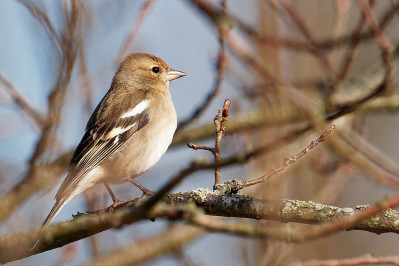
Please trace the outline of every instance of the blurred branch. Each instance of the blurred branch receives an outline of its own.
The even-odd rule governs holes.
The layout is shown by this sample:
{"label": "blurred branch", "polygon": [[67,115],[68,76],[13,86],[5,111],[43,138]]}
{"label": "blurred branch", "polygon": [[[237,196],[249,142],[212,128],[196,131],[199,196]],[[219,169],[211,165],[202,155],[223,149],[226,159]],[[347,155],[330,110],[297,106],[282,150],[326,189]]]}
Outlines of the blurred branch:
{"label": "blurred branch", "polygon": [[25,179],[19,183],[15,186],[7,194],[2,196],[0,200],[0,223],[6,220],[19,206],[33,195],[39,191],[45,190],[50,187],[54,186],[58,179],[66,170],[72,156],[72,152],[61,155],[55,160],[51,163],[46,166],[39,166],[35,168],[34,176],[29,179]]}
{"label": "blurred branch", "polygon": [[28,0],[18,0],[20,3],[26,7],[35,19],[37,19],[51,39],[53,40],[57,47],[61,53],[64,49],[64,45],[61,38],[54,28],[50,20],[46,14],[34,1]]}
{"label": "blurred branch", "polygon": [[18,91],[14,84],[9,81],[1,72],[0,74],[0,82],[3,83],[4,87],[13,100],[19,107],[24,113],[34,120],[35,123],[41,128],[45,125],[46,121],[43,117],[43,115],[31,105],[24,98]]}
{"label": "blurred branch", "polygon": [[[378,165],[379,160],[375,161],[372,160],[377,153],[367,154],[358,151],[367,151],[366,148],[357,147],[353,144],[360,142],[353,139],[342,138],[338,132],[335,137],[331,138],[328,144],[334,149],[336,153],[343,157],[347,159],[363,171],[369,176],[373,178],[377,181],[388,185],[389,186],[399,187],[399,177],[396,171],[397,166],[389,165],[385,163]],[[389,168],[385,170],[382,166],[388,166]],[[371,148],[369,151],[372,152]]]}
{"label": "blurred branch", "polygon": [[399,95],[392,95],[392,96],[374,99],[366,103],[359,108],[359,112],[370,113],[385,113],[390,112],[390,113],[399,111]]}
{"label": "blurred branch", "polygon": [[158,235],[134,242],[95,259],[91,265],[95,266],[122,265],[134,265],[151,260],[166,254],[172,254],[179,251],[185,247],[188,243],[193,241],[200,237],[205,231],[197,227],[188,225],[178,225]]}
{"label": "blurred branch", "polygon": [[157,0],[147,0],[143,5],[137,18],[133,23],[130,28],[130,30],[121,50],[119,54],[119,56],[117,60],[117,64],[118,64],[122,61],[134,40],[137,36],[140,30],[145,19],[148,15],[150,10],[156,1]]}
{"label": "blurred branch", "polygon": [[[349,160],[361,169],[367,174],[378,181],[390,185],[399,186],[399,176],[388,172],[373,162],[371,162],[367,155],[358,152],[359,148],[353,145],[350,140],[341,139],[339,135],[329,141],[329,145],[341,156]],[[301,110],[306,113],[310,122],[310,125],[316,129],[320,130],[327,125],[322,117],[322,114],[313,108],[309,107],[307,100],[307,95],[301,91],[294,88],[286,88],[286,97]],[[383,82],[375,91],[364,97],[361,101],[365,101],[371,97],[379,96],[384,90],[387,85]],[[395,170],[395,168],[390,165],[390,170]],[[352,103],[352,107],[356,107],[356,105]],[[373,153],[374,156],[377,153]]]}
{"label": "blurred branch", "polygon": [[359,152],[369,159],[374,164],[378,165],[378,166],[399,178],[399,166],[392,158],[388,156],[383,152],[382,152],[374,146],[362,136],[351,128],[344,128],[339,130],[338,129],[338,134],[342,136],[345,140],[348,143],[358,152]]}
{"label": "blurred branch", "polygon": [[[312,50],[316,50],[319,52],[327,51],[341,46],[345,46],[352,43],[353,39],[353,33],[350,33],[344,36],[340,36],[319,41],[315,39],[312,45],[307,41],[306,42],[289,39],[280,39],[275,36],[270,36],[259,34],[256,30],[242,22],[242,21],[230,14],[226,14],[224,18],[236,24],[245,33],[266,45],[280,46],[281,47],[298,51],[312,52]],[[207,1],[201,0],[191,0],[191,3],[195,6],[212,22],[213,26],[218,25],[213,22],[220,18],[222,13],[218,7],[208,3]],[[380,30],[383,31],[388,27],[390,23],[395,17],[399,9],[399,2],[395,1],[385,11],[378,22]],[[366,41],[376,37],[372,29],[366,31],[358,36],[359,40]]]}
{"label": "blurred branch", "polygon": [[385,256],[377,257],[372,254],[368,254],[360,257],[345,259],[319,260],[313,260],[302,262],[297,261],[294,263],[288,265],[291,266],[336,266],[340,265],[344,266],[367,265],[382,265],[380,264],[387,265],[399,265],[399,256]]}
{"label": "blurred branch", "polygon": [[81,43],[78,48],[79,65],[81,72],[81,88],[83,99],[83,106],[86,112],[87,116],[87,121],[93,111],[92,100],[92,93],[93,91],[90,80],[90,76],[87,65],[84,41],[84,37],[81,31],[80,34],[80,39]]}
{"label": "blurred branch", "polygon": [[366,1],[358,0],[359,5],[360,4],[363,14],[366,18],[370,25],[376,40],[376,41],[380,46],[382,50],[382,56],[385,68],[384,84],[386,84],[384,92],[384,95],[388,96],[393,94],[392,85],[393,81],[392,72],[393,64],[392,66],[393,57],[392,52],[393,54],[394,47],[390,40],[383,34],[381,30],[377,20],[374,15],[371,6]]}
{"label": "blurred branch", "polygon": [[[278,39],[273,36],[262,36],[256,33],[256,31],[250,30],[245,30],[250,36],[256,38],[264,44],[269,45],[276,45],[280,46],[284,48],[291,49],[297,51],[303,51],[310,52],[311,50],[326,51],[350,44],[353,42],[354,34],[350,33],[345,36],[340,36],[333,38],[334,39],[329,38],[325,40],[318,41],[314,41],[313,46],[308,43],[290,39]],[[394,2],[391,7],[387,8],[383,14],[378,24],[380,25],[380,30],[383,31],[388,27],[390,23],[395,17],[399,9],[399,2]],[[375,37],[373,30],[371,29],[358,35],[357,38],[361,41],[367,41]]]}
{"label": "blurred branch", "polygon": [[[348,46],[349,46],[346,52],[346,55],[344,56],[345,60],[343,60],[338,76],[338,81],[342,81],[346,79],[349,73],[350,68],[354,60],[355,53],[360,43],[361,39],[361,34],[366,24],[366,19],[364,15],[364,13],[362,13],[362,15],[359,20],[358,24],[354,30],[351,34],[351,39]],[[374,5],[376,1],[373,1],[372,5]]]}
{"label": "blurred branch", "polygon": [[[310,47],[311,47],[315,46],[315,42],[310,32],[307,28],[303,21],[299,16],[295,10],[284,0],[281,0],[277,3],[280,3],[288,14],[296,27],[298,28],[302,35],[306,38],[308,42]],[[315,58],[319,60],[326,71],[330,80],[335,81],[337,77],[335,71],[332,66],[329,59],[328,58],[323,52],[315,49],[314,49],[310,51],[314,54]],[[271,1],[272,6],[276,9],[278,9],[278,7],[274,1]]]}
{"label": "blurred branch", "polygon": [[[373,70],[371,74],[366,75],[358,82],[352,82],[344,84],[343,92],[346,93],[350,91],[362,91],[362,95],[353,95],[344,101],[340,100],[341,104],[325,117],[326,121],[331,121],[340,117],[346,114],[351,113],[359,109],[362,111],[373,110],[373,111],[391,109],[399,107],[399,99],[397,102],[395,96],[392,98],[376,98],[384,91],[385,83],[380,84],[380,77],[382,78],[379,67],[377,71]],[[229,129],[227,134],[232,134],[238,132],[246,131],[268,125],[284,124],[284,122],[288,122],[305,120],[305,116],[301,114],[290,104],[269,107],[263,111],[250,113],[229,118]],[[173,141],[173,145],[181,144],[188,141],[205,139],[214,135],[214,128],[212,124],[208,124],[200,127],[182,132],[178,132],[175,136]],[[399,49],[396,49],[394,53],[395,60],[399,59]]]}
{"label": "blurred branch", "polygon": [[[355,145],[349,140],[345,140],[338,135],[330,140],[329,145],[341,156],[349,160],[361,169],[367,174],[378,181],[390,185],[399,186],[399,176],[395,175],[395,167],[390,164],[390,170],[394,170],[393,174],[384,170],[374,162],[370,161],[369,157],[375,155],[375,152],[369,156],[358,152],[361,147],[352,147]],[[287,94],[287,98],[290,99],[292,103],[297,105],[300,110],[307,114],[312,126],[319,130],[325,127],[325,122],[320,113],[309,107],[306,100],[307,95],[299,90],[286,88]],[[365,101],[371,97],[379,96],[384,90],[387,85],[383,82],[375,91],[364,97],[361,101]],[[356,108],[355,104],[351,105]]]}
{"label": "blurred branch", "polygon": [[[350,181],[354,180],[356,177],[352,174],[355,172],[351,166],[348,162],[343,160],[332,164],[324,158],[326,165],[322,165],[320,170],[317,171],[320,175],[323,174],[327,181],[311,198],[311,201],[316,202],[320,202],[324,204],[332,204],[336,202],[342,195],[342,193]],[[315,166],[320,168],[320,165]]]}

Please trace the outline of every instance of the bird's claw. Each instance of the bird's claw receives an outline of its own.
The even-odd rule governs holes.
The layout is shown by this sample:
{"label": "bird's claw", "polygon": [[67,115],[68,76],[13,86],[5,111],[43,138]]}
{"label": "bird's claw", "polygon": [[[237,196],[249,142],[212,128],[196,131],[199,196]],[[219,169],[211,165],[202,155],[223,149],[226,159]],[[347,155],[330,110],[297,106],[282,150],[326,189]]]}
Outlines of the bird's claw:
{"label": "bird's claw", "polygon": [[113,204],[108,207],[107,210],[108,211],[111,213],[117,208],[124,204],[127,201],[123,201],[117,200],[113,202]]}

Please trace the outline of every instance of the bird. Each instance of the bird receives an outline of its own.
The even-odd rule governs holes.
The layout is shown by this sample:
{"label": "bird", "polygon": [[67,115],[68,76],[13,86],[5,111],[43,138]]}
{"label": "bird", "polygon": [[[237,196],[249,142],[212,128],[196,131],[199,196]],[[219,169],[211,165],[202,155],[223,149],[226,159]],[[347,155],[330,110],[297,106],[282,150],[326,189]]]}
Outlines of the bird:
{"label": "bird", "polygon": [[166,151],[172,141],[177,125],[177,115],[169,91],[169,82],[187,75],[186,73],[171,69],[167,63],[160,58],[148,53],[132,53],[123,60],[113,78],[110,88],[96,108],[88,121],[85,133],[74,153],[70,162],[68,173],[55,196],[56,202],[41,227],[48,225],[59,212],[63,206],[76,196],[97,184],[103,183],[111,196],[114,207],[120,202],[113,193],[109,184],[118,184],[128,181],[139,187],[146,194],[151,193],[148,189],[136,182],[134,178],[146,172],[156,164]]}

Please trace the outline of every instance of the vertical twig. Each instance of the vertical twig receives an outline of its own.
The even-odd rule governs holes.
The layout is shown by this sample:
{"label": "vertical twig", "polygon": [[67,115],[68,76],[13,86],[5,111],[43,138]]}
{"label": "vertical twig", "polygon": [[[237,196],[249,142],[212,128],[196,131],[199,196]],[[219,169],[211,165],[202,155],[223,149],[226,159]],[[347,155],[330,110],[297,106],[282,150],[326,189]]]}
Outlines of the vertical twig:
{"label": "vertical twig", "polygon": [[210,147],[206,146],[199,146],[192,143],[187,143],[187,146],[195,150],[204,150],[209,151],[212,153],[215,160],[215,183],[213,187],[216,190],[217,185],[221,184],[220,177],[220,144],[224,135],[226,131],[226,126],[227,120],[229,116],[229,109],[231,103],[229,99],[226,99],[224,102],[223,109],[219,109],[218,113],[214,119],[215,129],[215,148]]}
{"label": "vertical twig", "polygon": [[221,141],[223,137],[225,134],[225,126],[227,122],[229,114],[230,100],[226,98],[223,109],[219,109],[218,114],[215,118],[214,121],[216,131],[215,146],[214,153],[215,162],[217,165],[215,168],[215,180],[214,187],[215,189],[217,185],[221,184],[220,163],[220,147]]}
{"label": "vertical twig", "polygon": [[220,167],[221,169],[220,161],[221,163],[220,156],[220,147],[221,141],[224,135],[225,135],[226,125],[228,119],[229,113],[229,109],[231,102],[229,99],[226,99],[224,103],[223,109],[219,109],[218,113],[214,119],[215,129],[215,146],[214,148],[206,146],[199,146],[192,143],[188,143],[187,146],[195,150],[201,149],[209,151],[213,154],[215,162],[215,167],[214,165],[215,173],[215,178],[214,189],[216,189],[217,185],[221,184],[221,180]]}

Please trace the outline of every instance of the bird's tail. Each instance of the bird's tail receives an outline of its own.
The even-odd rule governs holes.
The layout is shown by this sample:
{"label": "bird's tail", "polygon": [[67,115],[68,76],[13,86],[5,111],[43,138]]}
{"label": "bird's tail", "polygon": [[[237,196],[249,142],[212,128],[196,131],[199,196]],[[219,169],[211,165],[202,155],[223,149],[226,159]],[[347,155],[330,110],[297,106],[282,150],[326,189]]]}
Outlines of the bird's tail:
{"label": "bird's tail", "polygon": [[64,198],[60,198],[55,204],[47,217],[43,223],[42,226],[47,226],[53,219],[58,213],[61,209],[68,201],[68,200]]}
{"label": "bird's tail", "polygon": [[[68,201],[68,199],[62,198],[56,202],[49,214],[43,223],[42,226],[43,227],[48,225],[58,213],[61,209]],[[36,247],[40,241],[40,239],[38,239],[30,249],[29,251],[31,251],[36,248]]]}

